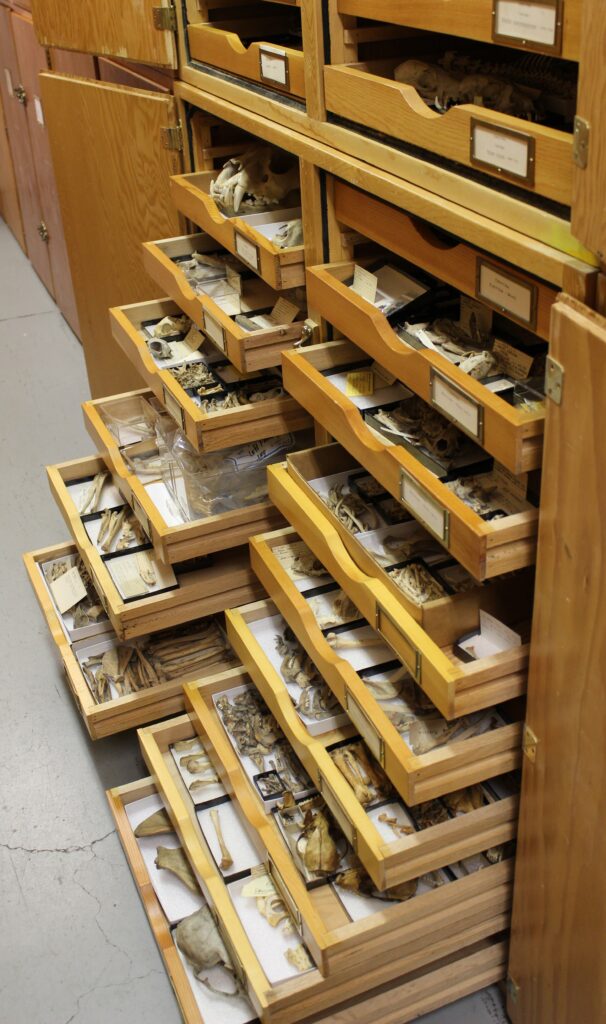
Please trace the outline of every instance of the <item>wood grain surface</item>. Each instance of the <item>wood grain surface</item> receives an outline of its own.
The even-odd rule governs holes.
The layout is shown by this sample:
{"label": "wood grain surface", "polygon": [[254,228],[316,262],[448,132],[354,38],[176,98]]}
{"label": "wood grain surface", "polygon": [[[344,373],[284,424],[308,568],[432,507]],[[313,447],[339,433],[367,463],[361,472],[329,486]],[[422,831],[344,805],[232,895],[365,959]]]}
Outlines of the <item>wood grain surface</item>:
{"label": "wood grain surface", "polygon": [[604,102],[604,94],[606,86],[606,6],[602,0],[583,0],[582,45],[583,60],[580,65],[579,84],[577,98],[577,115],[589,122],[591,131],[588,153],[588,166],[584,169],[575,164],[573,173],[572,233],[589,248],[597,253],[603,262],[606,251],[606,194],[604,188],[604,165],[606,157],[606,106]]}
{"label": "wood grain surface", "polygon": [[604,628],[606,525],[603,512],[606,495],[606,463],[602,441],[606,424],[603,397],[606,386],[606,320],[570,299],[565,297],[554,307],[551,355],[563,365],[565,375],[561,406],[548,401],[534,619],[528,692],[527,722],[538,738],[536,763],[525,762],[521,805],[510,973],[519,987],[517,999],[510,999],[509,1012],[516,1024],[592,1024],[606,1019],[606,970],[603,950],[606,939],[606,833],[603,825],[606,808],[604,749],[606,632]]}

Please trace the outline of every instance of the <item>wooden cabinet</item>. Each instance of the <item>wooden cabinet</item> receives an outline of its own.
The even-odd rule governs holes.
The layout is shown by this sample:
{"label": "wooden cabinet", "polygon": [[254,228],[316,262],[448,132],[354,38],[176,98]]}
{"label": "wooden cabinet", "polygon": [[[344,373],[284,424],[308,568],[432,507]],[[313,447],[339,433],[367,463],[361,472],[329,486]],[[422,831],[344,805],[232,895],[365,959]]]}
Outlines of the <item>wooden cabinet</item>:
{"label": "wooden cabinet", "polygon": [[[148,238],[173,234],[179,229],[179,219],[169,198],[169,176],[181,170],[181,152],[164,147],[164,138],[171,139],[170,130],[178,124],[174,98],[71,77],[41,75],[42,100],[50,141],[91,391],[94,397],[136,387],[141,383],[137,373],[112,338],[107,307],[159,296],[159,291],[145,271],[141,257],[141,243]],[[62,5],[53,10],[49,13],[60,14],[62,24],[76,26],[79,15],[69,20]],[[146,168],[136,179],[132,175],[135,167]]]}
{"label": "wooden cabinet", "polygon": [[26,246],[16,177],[1,93],[0,94],[0,214],[23,250],[26,251]]}

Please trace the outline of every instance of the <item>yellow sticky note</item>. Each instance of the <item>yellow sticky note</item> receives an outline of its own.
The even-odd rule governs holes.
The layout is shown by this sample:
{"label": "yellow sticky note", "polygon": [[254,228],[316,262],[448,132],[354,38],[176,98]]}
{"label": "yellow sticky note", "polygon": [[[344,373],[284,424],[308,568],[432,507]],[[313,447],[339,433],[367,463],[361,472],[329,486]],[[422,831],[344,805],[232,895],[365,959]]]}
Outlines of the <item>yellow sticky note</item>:
{"label": "yellow sticky note", "polygon": [[374,373],[369,370],[367,371],[352,371],[347,374],[346,389],[346,395],[350,397],[369,396],[374,394]]}

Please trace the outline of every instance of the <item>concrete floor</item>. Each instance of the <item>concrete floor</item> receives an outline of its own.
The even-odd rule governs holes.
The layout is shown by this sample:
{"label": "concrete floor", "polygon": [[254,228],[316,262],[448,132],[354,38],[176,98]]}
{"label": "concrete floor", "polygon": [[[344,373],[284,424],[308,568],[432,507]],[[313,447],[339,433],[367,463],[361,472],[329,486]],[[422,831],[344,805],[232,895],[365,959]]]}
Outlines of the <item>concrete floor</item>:
{"label": "concrete floor", "polygon": [[[68,533],[47,487],[44,465],[91,454],[93,446],[84,429],[79,404],[89,394],[81,348],[2,221],[0,219],[0,337],[1,367],[0,436],[2,440],[2,622],[4,638],[0,668],[0,904],[3,908],[0,942],[0,1024],[177,1024],[181,1018],[119,844],[103,791],[147,774],[133,733],[91,744],[68,691],[43,620],[23,569],[20,553],[66,539]],[[422,1019],[425,1024],[504,1024],[506,1020],[498,991],[494,987]]]}

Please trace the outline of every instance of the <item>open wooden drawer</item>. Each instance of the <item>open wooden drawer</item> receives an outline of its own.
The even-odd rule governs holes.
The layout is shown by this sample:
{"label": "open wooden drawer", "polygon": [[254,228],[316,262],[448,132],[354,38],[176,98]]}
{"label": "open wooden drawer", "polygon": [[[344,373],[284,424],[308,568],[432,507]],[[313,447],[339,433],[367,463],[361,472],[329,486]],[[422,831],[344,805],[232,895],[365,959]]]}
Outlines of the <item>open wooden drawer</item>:
{"label": "open wooden drawer", "polygon": [[[263,19],[257,6],[256,16],[216,24],[190,23],[187,30],[191,59],[220,69],[280,91],[285,94],[299,98],[305,98],[304,56],[301,44],[297,47],[295,39],[289,40],[288,33],[290,18],[286,19],[280,15]],[[280,40],[286,30],[286,44]]]}
{"label": "open wooden drawer", "polygon": [[[473,811],[418,831],[408,808],[398,800],[386,800],[367,811],[334,762],[330,752],[346,744],[361,742],[334,730],[314,737],[297,712],[282,677],[270,656],[273,638],[283,621],[271,601],[262,601],[241,609],[226,611],[226,621],[230,642],[329,808],[377,887],[382,890],[512,839],[515,835],[518,803],[516,795],[506,795],[501,799],[494,799]],[[414,833],[392,841],[393,829],[379,820],[379,814],[394,815],[399,823],[415,829]]]}
{"label": "open wooden drawer", "polygon": [[[143,243],[143,261],[145,269],[158,284],[198,326],[235,367],[244,372],[248,372],[279,365],[282,350],[292,346],[301,339],[305,326],[306,310],[298,309],[292,316],[301,318],[284,323],[275,318],[271,321],[275,326],[260,327],[255,330],[246,330],[237,324],[234,315],[228,315],[211,296],[194,291],[178,263],[191,258],[195,252],[223,255],[224,250],[218,251],[217,243],[205,233],[191,235]],[[263,316],[269,321],[281,295],[246,268],[242,267],[240,304],[242,313],[247,316]],[[279,306],[275,313],[281,314]]]}
{"label": "open wooden drawer", "polygon": [[[62,558],[76,559],[77,549],[74,543],[65,543],[25,554],[24,561],[33,588],[64,669],[68,684],[90,736],[95,740],[148,723],[184,710],[183,684],[185,680],[220,671],[233,663],[234,658],[225,644],[225,652],[210,660],[207,667],[197,665],[194,672],[185,671],[176,679],[120,696],[113,694],[111,698],[101,703],[95,698],[84,673],[83,663],[117,646],[118,640],[107,619],[99,623],[99,631],[89,636],[78,636],[78,631],[68,627],[66,621],[57,608],[42,570],[42,566]],[[206,623],[196,621],[198,636],[205,630]],[[213,627],[213,635],[221,634],[222,628],[218,622]],[[154,641],[161,642],[164,634],[154,634]],[[139,640],[140,647],[146,648],[146,637]]]}
{"label": "open wooden drawer", "polygon": [[[352,368],[351,346],[335,342],[283,354],[283,371],[285,387],[363,466],[478,580],[533,564],[535,558],[538,510],[521,495],[526,485],[526,478],[513,478],[502,466],[476,476],[461,476],[449,486],[441,480],[411,452],[379,435],[368,423],[353,398],[346,394],[348,374]],[[451,487],[468,490],[472,481],[475,494],[483,493],[488,515],[505,515],[487,520],[463,501]],[[373,387],[372,398],[362,398],[365,411],[393,401],[394,387],[377,388]],[[372,373],[372,363],[358,360],[353,365],[356,374]]]}
{"label": "open wooden drawer", "polygon": [[[174,936],[174,928],[154,888],[158,876],[153,865],[153,851],[146,839],[138,839],[134,833],[141,820],[161,807],[162,803],[152,778],[146,778],[108,791],[107,796],[118,834],[153,933],[159,948],[185,1024],[223,1024],[227,1020],[242,1024],[252,1024],[258,1010],[246,999],[222,998],[195,979],[193,972],[178,949]],[[356,1021],[360,1024],[391,1024],[394,1004],[406,1008],[398,1013],[402,1024],[501,979],[505,973],[507,947],[503,937],[493,932],[490,939],[480,939],[462,949],[450,941],[451,952],[443,954],[440,960],[416,969],[376,991],[361,993],[356,1000]],[[332,1024],[337,1006],[331,1006],[328,1014],[313,1018],[317,1024]],[[206,883],[204,895],[218,917],[217,905],[211,902],[210,886]],[[276,1018],[285,1022],[303,1020],[303,1014],[295,1015]],[[264,1021],[276,1019],[264,1010],[261,1015]]]}
{"label": "open wooden drawer", "polygon": [[[431,893],[420,892],[412,900],[386,908],[367,903],[364,919],[354,922],[329,882],[308,891],[299,879],[290,855],[276,828],[260,809],[238,773],[237,765],[227,772],[213,741],[223,728],[217,724],[211,696],[202,699],[203,711],[216,721],[210,728],[194,712],[194,724],[203,746],[220,775],[221,785],[213,784],[210,800],[203,796],[194,803],[185,787],[173,745],[194,728],[185,717],[139,731],[142,753],[198,877],[207,875],[209,862],[223,884],[234,911],[246,929],[258,966],[267,978],[265,991],[255,989],[255,974],[248,971],[242,948],[236,946],[248,978],[251,1000],[261,1011],[265,1000],[270,1018],[291,1019],[295,998],[299,998],[299,1019],[342,1001],[346,982],[357,976],[357,993],[363,993],[380,982],[392,981],[418,964],[437,959],[444,945],[458,932],[462,947],[479,936],[507,926],[512,870],[511,861],[482,868],[473,878],[451,879]],[[292,922],[293,935],[286,940],[279,927],[271,931],[247,912],[244,890],[251,877],[268,873]],[[313,962],[301,975],[283,967],[284,950],[302,941]],[[210,818],[210,810],[218,810],[223,846],[234,863],[222,868],[217,834]],[[243,674],[225,673],[209,685],[217,693],[241,679]],[[384,953],[389,949],[393,955],[386,966]]]}
{"label": "open wooden drawer", "polygon": [[[292,430],[303,429],[311,424],[311,417],[287,394],[257,400],[265,390],[271,390],[281,383],[270,374],[258,374],[250,379],[242,378],[242,385],[254,392],[255,380],[259,386],[254,401],[233,407],[206,412],[197,403],[196,396],[184,388],[170,371],[152,356],[147,344],[143,326],[168,316],[180,316],[182,311],[169,299],[152,301],[114,308],[110,312],[111,325],[114,338],[139,372],[145,382],[176,422],[193,446],[201,451],[215,451],[228,446],[273,436]],[[225,369],[229,364],[215,364],[227,376]],[[192,361],[197,354],[192,352]]]}
{"label": "open wooden drawer", "polygon": [[365,0],[336,0],[339,14],[380,20],[414,29],[438,32],[487,43],[493,42],[538,53],[550,52],[567,60],[578,61],[580,56],[581,17],[583,0],[555,0],[549,3],[512,4],[506,0],[459,0],[454,8],[450,0],[435,0],[429,7],[412,0],[379,0],[369,8]]}
{"label": "open wooden drawer", "polygon": [[[295,531],[283,530],[251,539],[251,563],[268,594],[330,688],[407,804],[414,804],[512,770],[520,766],[522,726],[514,709],[491,707],[490,695],[497,700],[519,694],[524,685],[528,648],[516,648],[494,658],[458,664],[409,619],[384,626],[385,612],[374,618],[364,614],[378,606],[376,601],[357,601],[358,596],[365,598],[368,580],[354,570],[354,582],[344,591],[362,615],[349,610],[345,618],[333,610],[342,604],[342,591],[331,576],[302,583],[291,578],[284,564],[284,550],[300,541]],[[501,678],[486,685],[487,695],[456,702],[457,686],[473,688],[474,671],[481,678],[488,670],[500,671],[495,662],[500,662]],[[406,625],[418,633],[404,649],[402,660],[411,678],[402,680],[401,663],[393,660],[392,646],[380,644],[380,636],[406,635]],[[426,737],[428,702],[413,686],[413,679],[443,715],[435,716],[435,739]],[[352,650],[339,653],[339,637],[352,641]],[[400,695],[392,684],[382,699],[382,686],[395,680],[403,687]],[[360,635],[370,644],[366,649],[353,647]],[[412,738],[411,720],[419,730],[419,737]],[[397,729],[398,711],[407,722]],[[459,720],[447,723],[444,713]],[[367,626],[376,622],[381,632]],[[410,650],[416,650],[417,658],[410,658]]]}
{"label": "open wooden drawer", "polygon": [[[327,504],[324,494],[315,489],[319,480],[339,474],[348,490],[359,480],[374,481],[342,446],[336,443],[292,454],[285,465],[272,466],[268,471],[269,493],[272,501],[298,533],[309,548],[325,554],[326,563],[334,567],[334,560],[341,565],[340,571],[350,575],[350,559],[363,575],[379,580],[399,606],[410,616],[438,643],[448,643],[453,633],[460,635],[476,627],[480,608],[498,616],[520,598],[520,584],[516,576],[497,577],[479,584],[413,519],[403,522],[390,522],[391,505],[377,502],[373,506],[381,511],[381,525],[378,530],[352,532]],[[433,570],[441,586],[447,590],[445,595],[416,597],[401,587],[391,575],[407,559],[420,560]],[[340,559],[343,545],[348,559]]]}
{"label": "open wooden drawer", "polygon": [[210,194],[211,182],[217,178],[217,171],[199,171],[194,173],[174,176],[170,180],[171,195],[176,207],[190,220],[255,271],[268,285],[277,290],[305,285],[304,245],[300,244],[286,248],[279,247],[273,240],[278,229],[286,222],[302,218],[301,206],[278,204],[265,212],[229,216],[224,213]]}

